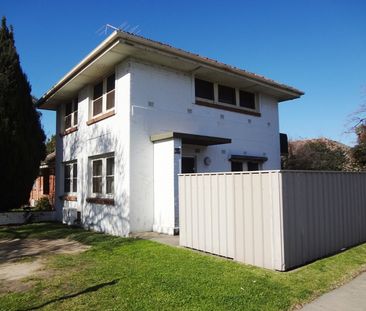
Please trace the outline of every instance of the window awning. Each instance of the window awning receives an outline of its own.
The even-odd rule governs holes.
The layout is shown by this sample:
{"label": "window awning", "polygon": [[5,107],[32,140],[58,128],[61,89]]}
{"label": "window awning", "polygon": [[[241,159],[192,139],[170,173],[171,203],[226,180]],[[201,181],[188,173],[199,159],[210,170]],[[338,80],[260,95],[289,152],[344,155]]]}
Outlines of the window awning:
{"label": "window awning", "polygon": [[231,143],[231,139],[227,138],[218,137],[201,135],[191,134],[176,132],[166,132],[162,133],[150,136],[150,141],[155,142],[172,139],[175,138],[179,138],[182,140],[182,144],[188,144],[206,146],[213,145],[226,144]]}
{"label": "window awning", "polygon": [[248,161],[261,163],[266,161],[269,159],[266,157],[258,156],[240,155],[231,155],[229,161],[241,162]]}

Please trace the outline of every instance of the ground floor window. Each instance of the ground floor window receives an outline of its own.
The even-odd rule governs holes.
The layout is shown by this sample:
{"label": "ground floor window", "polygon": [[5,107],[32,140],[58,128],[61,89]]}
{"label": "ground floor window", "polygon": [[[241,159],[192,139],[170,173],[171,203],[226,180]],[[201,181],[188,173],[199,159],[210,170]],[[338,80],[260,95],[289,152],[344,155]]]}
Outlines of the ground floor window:
{"label": "ground floor window", "polygon": [[259,169],[259,163],[257,162],[247,162],[247,170],[250,171],[258,171]]}
{"label": "ground floor window", "polygon": [[260,165],[258,162],[244,161],[231,161],[231,170],[232,172],[239,171],[256,171],[260,170]]}
{"label": "ground floor window", "polygon": [[231,164],[231,170],[232,172],[239,171],[243,171],[243,162],[238,162],[232,161]]}
{"label": "ground floor window", "polygon": [[76,161],[72,161],[70,162],[64,163],[64,193],[76,193],[77,191],[77,163]]}
{"label": "ground floor window", "polygon": [[43,193],[44,195],[48,195],[49,193],[49,174],[44,174],[43,177]]}
{"label": "ground floor window", "polygon": [[91,164],[90,166],[91,172],[90,177],[91,175],[91,194],[96,197],[101,196],[111,196],[114,194],[114,190],[115,160],[114,155],[110,154],[90,159]]}

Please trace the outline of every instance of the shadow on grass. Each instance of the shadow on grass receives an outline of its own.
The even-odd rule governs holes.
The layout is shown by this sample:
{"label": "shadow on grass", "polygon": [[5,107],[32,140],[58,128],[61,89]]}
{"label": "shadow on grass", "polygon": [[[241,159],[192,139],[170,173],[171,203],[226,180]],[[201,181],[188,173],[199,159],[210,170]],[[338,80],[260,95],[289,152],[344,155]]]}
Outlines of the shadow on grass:
{"label": "shadow on grass", "polygon": [[59,247],[56,243],[50,250],[39,252],[33,251],[29,255],[29,239],[47,240],[68,239],[93,247],[89,251],[98,251],[102,250],[111,252],[118,248],[133,244],[138,240],[135,238],[127,238],[112,236],[107,234],[88,231],[79,227],[72,227],[57,223],[37,223],[18,226],[4,226],[0,227],[0,262],[2,262],[14,259],[29,258],[44,254],[47,254],[58,249]]}
{"label": "shadow on grass", "polygon": [[48,305],[56,302],[63,301],[68,299],[77,297],[84,294],[92,292],[95,292],[104,287],[116,285],[119,281],[119,279],[116,279],[109,282],[103,283],[90,287],[87,288],[80,292],[68,295],[62,296],[58,298],[53,299],[42,304],[37,306],[26,309],[18,310],[21,311],[27,311],[40,309]]}
{"label": "shadow on grass", "polygon": [[69,234],[73,232],[73,229],[65,226],[59,223],[36,223],[34,224],[16,225],[4,226],[0,227],[0,238],[7,239],[15,239],[36,238],[45,239],[66,238]]}
{"label": "shadow on grass", "polygon": [[118,246],[137,240],[133,238],[125,238],[113,236],[103,233],[91,232],[79,227],[68,226],[58,223],[35,223],[37,224],[32,224],[17,226],[8,226],[0,227],[0,239],[24,239],[28,238],[53,240],[51,239],[68,238],[77,241],[83,244],[94,246],[107,243],[111,246]]}

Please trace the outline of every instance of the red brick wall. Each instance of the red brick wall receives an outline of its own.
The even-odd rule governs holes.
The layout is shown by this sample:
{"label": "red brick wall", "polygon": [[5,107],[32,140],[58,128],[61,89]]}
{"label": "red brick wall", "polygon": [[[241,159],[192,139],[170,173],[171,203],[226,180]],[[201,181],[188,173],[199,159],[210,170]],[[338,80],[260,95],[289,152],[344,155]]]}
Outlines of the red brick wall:
{"label": "red brick wall", "polygon": [[[51,204],[54,205],[55,199],[55,176],[52,174],[48,175],[42,176],[38,176],[31,191],[30,196],[30,205],[34,206],[37,200],[38,200],[43,197],[48,197],[50,201]],[[44,185],[45,179],[48,179],[49,185],[49,194],[45,194],[43,193],[44,189]]]}

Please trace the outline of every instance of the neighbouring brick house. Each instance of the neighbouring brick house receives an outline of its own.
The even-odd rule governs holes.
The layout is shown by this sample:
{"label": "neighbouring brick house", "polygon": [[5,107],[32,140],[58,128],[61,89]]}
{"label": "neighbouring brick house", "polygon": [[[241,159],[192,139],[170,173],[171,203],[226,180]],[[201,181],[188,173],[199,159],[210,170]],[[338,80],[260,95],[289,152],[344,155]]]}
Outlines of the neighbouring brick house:
{"label": "neighbouring brick house", "polygon": [[50,202],[52,206],[54,206],[55,200],[55,163],[56,153],[54,152],[46,156],[44,161],[41,162],[40,168],[39,175],[35,181],[32,189],[30,194],[30,198],[29,202],[31,206],[35,206],[37,200],[43,197],[48,197]]}

